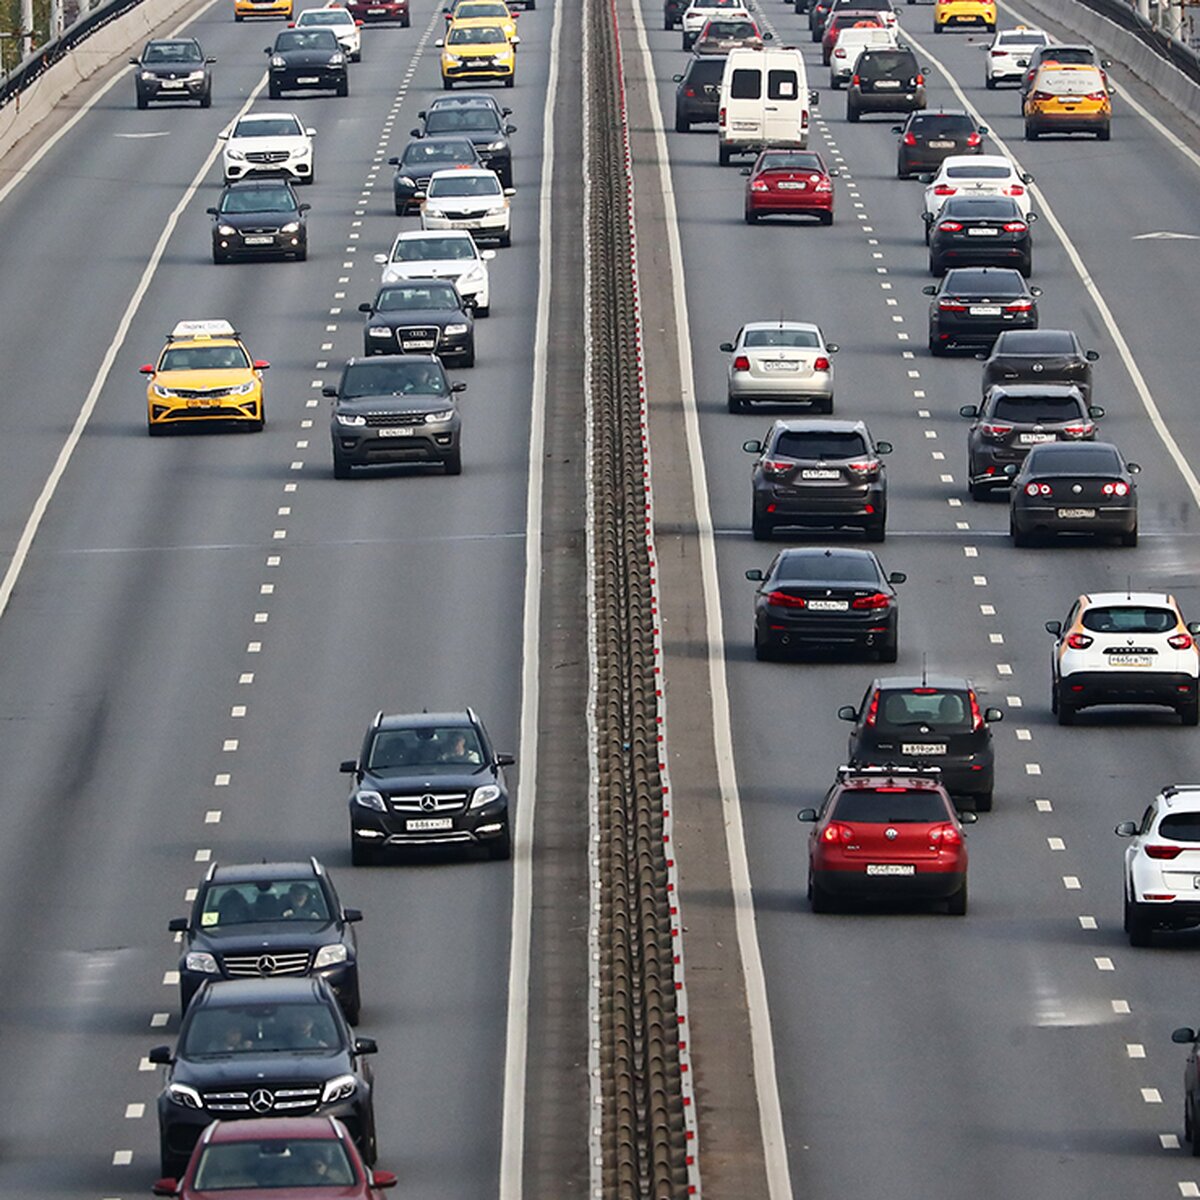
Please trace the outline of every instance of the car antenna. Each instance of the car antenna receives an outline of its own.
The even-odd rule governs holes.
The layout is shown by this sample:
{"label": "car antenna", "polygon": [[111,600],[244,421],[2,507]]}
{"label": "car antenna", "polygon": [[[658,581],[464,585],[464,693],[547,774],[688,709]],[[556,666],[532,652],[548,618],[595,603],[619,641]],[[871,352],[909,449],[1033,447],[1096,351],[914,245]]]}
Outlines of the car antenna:
{"label": "car antenna", "polygon": [[1127,600],[1131,600],[1131,574],[1127,574]]}
{"label": "car antenna", "polygon": [[927,652],[922,652],[922,687],[927,687]]}

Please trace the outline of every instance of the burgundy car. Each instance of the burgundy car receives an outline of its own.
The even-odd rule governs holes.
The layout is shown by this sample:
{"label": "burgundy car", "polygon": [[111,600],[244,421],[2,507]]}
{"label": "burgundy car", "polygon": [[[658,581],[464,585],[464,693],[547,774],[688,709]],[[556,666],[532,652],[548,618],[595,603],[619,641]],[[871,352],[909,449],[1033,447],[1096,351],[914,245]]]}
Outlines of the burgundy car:
{"label": "burgundy car", "polygon": [[399,23],[403,27],[410,27],[410,15],[409,0],[343,0],[344,5],[355,19],[365,24],[389,22]]}
{"label": "burgundy car", "polygon": [[826,25],[822,40],[822,64],[828,66],[841,31],[847,28],[884,27],[883,19],[875,12],[849,9],[843,9],[831,16]]}
{"label": "burgundy car", "polygon": [[201,1134],[182,1179],[164,1178],[154,1183],[153,1194],[192,1200],[279,1200],[280,1196],[302,1194],[308,1200],[381,1200],[381,1190],[395,1186],[397,1177],[390,1172],[368,1170],[345,1126],[334,1117],[275,1117],[212,1122]]}
{"label": "burgundy car", "polygon": [[753,167],[742,170],[749,177],[745,197],[745,222],[753,224],[761,217],[774,214],[814,215],[825,225],[833,224],[834,196],[832,179],[839,172],[827,170],[819,152],[786,148],[767,148],[761,152]]}

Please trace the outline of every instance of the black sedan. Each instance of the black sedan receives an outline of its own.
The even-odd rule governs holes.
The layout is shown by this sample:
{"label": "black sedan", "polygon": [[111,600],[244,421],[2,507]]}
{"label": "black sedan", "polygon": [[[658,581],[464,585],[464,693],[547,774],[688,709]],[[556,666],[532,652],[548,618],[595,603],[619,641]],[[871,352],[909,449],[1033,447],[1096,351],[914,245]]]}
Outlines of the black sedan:
{"label": "black sedan", "polygon": [[335,90],[338,96],[344,97],[349,95],[349,79],[348,58],[332,29],[326,28],[289,28],[279,33],[273,46],[264,50],[269,56],[268,90],[271,99],[279,99],[284,91],[315,89]]}
{"label": "black sedan", "polygon": [[396,215],[404,215],[419,208],[420,202],[414,199],[416,192],[424,192],[434,171],[456,167],[481,168],[483,164],[472,142],[464,135],[422,138],[410,141],[401,156],[388,158],[388,163],[396,168],[393,181],[394,203]]}
{"label": "black sedan", "polygon": [[892,451],[891,443],[874,441],[862,420],[809,419],[774,422],[765,439],[743,442],[744,451],[758,455],[752,471],[752,532],[755,540],[766,540],[781,526],[838,528],[848,526],[861,528],[869,541],[884,541],[887,509],[887,480],[880,457]]}
{"label": "black sedan", "polygon": [[781,550],[765,573],[757,569],[746,571],[746,579],[759,584],[755,602],[754,650],[758,661],[776,659],[782,652],[807,648],[832,649],[865,649],[875,653],[881,662],[896,662],[898,654],[898,600],[893,586],[904,582],[906,575],[896,572],[885,574],[875,554],[865,549],[807,547]]}
{"label": "black sedan", "polygon": [[1084,350],[1074,331],[1055,329],[1034,329],[1002,332],[996,340],[989,355],[978,355],[985,363],[982,376],[982,385],[984,393],[993,385],[1019,383],[1043,384],[1052,382],[1077,385],[1086,400],[1090,400],[1092,385],[1092,363],[1099,359],[1099,353],[1092,349]]}
{"label": "black sedan", "polygon": [[987,127],[976,124],[975,120],[963,110],[950,109],[928,110],[912,112],[904,123],[893,128],[892,132],[898,135],[897,176],[902,179],[926,172],[935,172],[948,155],[982,153],[984,136],[988,133]]}
{"label": "black sedan", "polygon": [[513,124],[504,124],[493,108],[478,104],[433,107],[424,113],[421,127],[411,130],[411,136],[418,139],[433,135],[466,137],[473,143],[484,166],[497,174],[504,188],[513,187],[512,149],[507,138],[517,130]]}
{"label": "black sedan", "polygon": [[129,60],[134,67],[136,104],[139,109],[146,109],[151,100],[172,101],[195,100],[204,109],[212,106],[212,82],[210,65],[217,61],[215,57],[206,57],[195,38],[153,39],[146,43],[140,56]]}
{"label": "black sedan", "polygon": [[718,121],[720,102],[720,89],[725,63],[724,58],[712,56],[693,56],[683,74],[673,75],[673,81],[677,84],[675,103],[675,132],[689,132],[693,124],[708,123],[714,124]]}
{"label": "black sedan", "polygon": [[381,286],[373,303],[361,303],[358,309],[368,315],[364,331],[364,351],[366,355],[404,353],[436,353],[446,365],[475,366],[474,320],[452,280],[430,280],[398,282]]}
{"label": "black sedan", "polygon": [[1011,197],[991,195],[980,196],[962,195],[948,198],[930,228],[929,251],[929,270],[932,275],[941,276],[949,266],[1012,266],[1027,278],[1032,272],[1032,244],[1031,225],[1037,214],[1023,215],[1016,200]]}
{"label": "black sedan", "polygon": [[1094,441],[1096,430],[1095,421],[1104,416],[1104,410],[1097,406],[1088,406],[1080,390],[1073,385],[1055,384],[1034,385],[1016,384],[990,388],[982,404],[961,406],[960,415],[973,421],[968,436],[968,488],[972,499],[979,500],[993,490],[1010,485],[1009,467],[1017,467],[1034,446],[1052,442]]}
{"label": "black sedan", "polygon": [[1036,328],[1038,323],[1037,297],[1042,289],[1028,284],[1015,268],[978,268],[956,268],[948,271],[939,285],[929,285],[922,291],[933,298],[929,310],[928,346],[931,354],[942,355],[952,348],[962,346],[990,346],[1000,333],[1009,328]]}
{"label": "black sedan", "polygon": [[312,206],[299,201],[289,182],[281,179],[252,179],[232,182],[224,187],[217,206],[205,210],[212,218],[212,253],[214,263],[223,263],[238,257],[279,256],[304,261],[307,256],[307,235],[305,214]]}
{"label": "black sedan", "polygon": [[1115,444],[1094,442],[1073,444],[1049,444],[1033,447],[1014,476],[1010,500],[1010,534],[1016,546],[1030,545],[1034,537],[1043,534],[1078,533],[1117,537],[1123,546],[1136,546],[1138,538],[1137,494],[1134,477],[1140,470],[1138,463],[1126,462]]}

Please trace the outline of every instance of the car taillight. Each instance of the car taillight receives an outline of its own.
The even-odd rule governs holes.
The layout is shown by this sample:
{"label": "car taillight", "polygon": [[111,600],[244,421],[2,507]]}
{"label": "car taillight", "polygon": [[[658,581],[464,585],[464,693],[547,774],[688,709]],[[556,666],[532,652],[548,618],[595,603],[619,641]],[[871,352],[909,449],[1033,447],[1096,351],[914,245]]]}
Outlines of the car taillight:
{"label": "car taillight", "polygon": [[981,433],[985,436],[997,438],[1004,438],[1010,435],[1014,431],[1012,426],[996,423],[983,423],[980,427]]}
{"label": "car taillight", "polygon": [[1096,92],[1094,93],[1090,93],[1085,96],[1085,99],[1095,102],[1103,102],[1106,98],[1106,93],[1102,92]]}
{"label": "car taillight", "polygon": [[750,190],[757,193],[769,192],[769,185],[766,181],[760,180],[755,180],[750,185]]}
{"label": "car taillight", "polygon": [[983,725],[983,718],[978,701],[977,697],[974,691],[970,691],[969,696],[972,724],[972,731],[978,731]]}
{"label": "car taillight", "polygon": [[693,88],[689,86],[684,91],[684,95],[689,98],[694,98],[696,93]]}
{"label": "car taillight", "polygon": [[939,184],[934,189],[934,194],[940,196],[947,196],[956,194],[958,188],[945,184]]}
{"label": "car taillight", "polygon": [[1033,306],[1032,300],[1020,300],[1009,304],[1005,305],[1005,312],[1028,312],[1032,310]]}
{"label": "car taillight", "polygon": [[814,361],[813,366],[813,371],[827,371],[831,369],[831,365],[830,361],[827,357],[821,356]]}
{"label": "car taillight", "polygon": [[1161,860],[1171,860],[1177,857],[1182,851],[1182,847],[1169,845],[1148,845],[1144,847],[1146,855],[1151,858]]}
{"label": "car taillight", "polygon": [[1004,194],[1005,194],[1015,197],[1025,195],[1025,188],[1019,184],[1014,184],[1004,190]]}
{"label": "car taillight", "polygon": [[1129,486],[1122,481],[1113,481],[1104,484],[1102,488],[1102,494],[1121,497],[1128,495],[1129,491]]}
{"label": "car taillight", "polygon": [[928,832],[929,841],[935,847],[959,847],[962,843],[962,836],[957,827],[948,823],[934,826]]}
{"label": "car taillight", "polygon": [[1013,233],[1024,232],[1027,230],[1027,226],[1024,222],[1018,221],[1007,222],[1003,226],[1003,231]]}
{"label": "car taillight", "polygon": [[946,220],[939,223],[939,229],[949,232],[957,232],[963,229],[962,223],[956,221]]}
{"label": "car taillight", "polygon": [[821,832],[821,841],[832,844],[847,844],[853,840],[854,834],[852,827],[838,822],[832,822]]}
{"label": "car taillight", "polygon": [[1190,634],[1186,633],[1178,633],[1168,638],[1168,645],[1172,648],[1178,650],[1183,650],[1191,647],[1194,643]]}
{"label": "car taillight", "polygon": [[846,57],[846,52],[843,48],[839,48],[834,49],[833,54],[835,57],[844,58]]}
{"label": "car taillight", "polygon": [[1093,643],[1094,639],[1084,633],[1074,632],[1067,637],[1067,644],[1070,649],[1083,650],[1089,648]]}
{"label": "car taillight", "polygon": [[743,355],[739,355],[734,358],[733,366],[734,370],[741,371],[746,371],[750,369],[750,363],[748,357]]}
{"label": "car taillight", "polygon": [[1070,438],[1085,438],[1093,434],[1095,430],[1095,425],[1090,422],[1082,424],[1065,426],[1062,431],[1064,435]]}
{"label": "car taillight", "polygon": [[877,690],[872,696],[864,722],[867,727],[874,727],[876,723],[880,699],[879,693]]}
{"label": "car taillight", "polygon": [[1052,98],[1051,94],[1039,90],[1035,90],[1030,95],[1030,100],[1036,102],[1044,102],[1049,100]]}
{"label": "car taillight", "polygon": [[780,607],[791,608],[806,608],[807,601],[801,597],[796,597],[776,589],[767,595],[767,603]]}
{"label": "car taillight", "polygon": [[915,79],[916,86],[920,86],[924,84],[924,78],[923,74],[918,73]]}
{"label": "car taillight", "polygon": [[782,475],[787,473],[792,469],[793,465],[790,461],[784,460],[764,460],[763,465],[764,471],[769,474]]}
{"label": "car taillight", "polygon": [[991,57],[1003,57],[1008,55],[1008,51],[1001,49],[991,49]]}
{"label": "car taillight", "polygon": [[939,310],[947,312],[965,312],[967,308],[966,305],[954,300],[943,299],[939,301]]}
{"label": "car taillight", "polygon": [[833,189],[830,181],[826,179],[822,179],[815,185],[813,189],[815,193],[831,193]]}
{"label": "car taillight", "polygon": [[908,131],[903,138],[903,144],[907,146],[916,146],[916,139],[914,134]]}
{"label": "car taillight", "polygon": [[850,461],[845,464],[849,470],[863,474],[868,474],[876,471],[881,467],[878,459]]}
{"label": "car taillight", "polygon": [[1030,496],[1048,496],[1052,495],[1052,486],[1046,483],[1031,482],[1026,485],[1025,490],[1026,494]]}
{"label": "car taillight", "polygon": [[981,135],[977,132],[973,132],[966,138],[966,145],[969,147],[976,147],[980,145],[982,140]]}
{"label": "car taillight", "polygon": [[[851,82],[851,86],[860,86],[860,76],[856,73],[852,75]],[[915,139],[914,142],[907,144],[915,144]]]}
{"label": "car taillight", "polygon": [[721,106],[719,110],[719,125],[723,127],[726,123],[726,110],[725,106]]}
{"label": "car taillight", "polygon": [[890,597],[886,594],[879,592],[868,596],[855,598],[850,605],[852,609],[861,611],[866,610],[876,610],[889,607],[891,602]]}

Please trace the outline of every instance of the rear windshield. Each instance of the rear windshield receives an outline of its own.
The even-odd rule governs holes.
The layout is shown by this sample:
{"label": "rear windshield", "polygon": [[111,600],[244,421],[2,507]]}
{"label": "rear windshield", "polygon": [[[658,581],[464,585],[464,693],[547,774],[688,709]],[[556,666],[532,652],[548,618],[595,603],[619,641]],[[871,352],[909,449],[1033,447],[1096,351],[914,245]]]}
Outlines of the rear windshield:
{"label": "rear windshield", "polygon": [[1007,47],[1012,46],[1039,46],[1048,44],[1048,35],[1043,32],[1026,30],[1001,33],[997,41],[998,45]]}
{"label": "rear windshield", "polygon": [[1030,469],[1038,473],[1060,474],[1099,473],[1117,474],[1121,472],[1121,463],[1115,451],[1107,447],[1078,445],[1065,448],[1058,446],[1038,446],[1031,454]]}
{"label": "rear windshield", "polygon": [[840,13],[844,10],[861,11],[893,11],[892,0],[840,0],[833,5],[833,10]]}
{"label": "rear windshield", "polygon": [[762,72],[757,69],[734,69],[730,84],[730,94],[732,99],[759,99],[761,95]]}
{"label": "rear windshield", "polygon": [[794,151],[764,153],[759,165],[759,170],[792,170],[824,172],[824,167],[818,155],[810,152]]}
{"label": "rear windshield", "polygon": [[1044,64],[1049,62],[1083,64],[1091,64],[1095,61],[1093,53],[1090,48],[1082,47],[1060,47],[1049,48],[1041,54],[1040,63]]}
{"label": "rear windshield", "polygon": [[848,790],[841,793],[836,800],[832,815],[839,821],[862,823],[889,824],[929,823],[949,820],[949,815],[940,793],[930,790],[914,790],[905,789],[892,792],[882,792],[863,790]]}
{"label": "rear windshield", "polygon": [[1200,813],[1180,813],[1166,816],[1161,820],[1158,831],[1162,835],[1177,841],[1200,842]]}
{"label": "rear windshield", "polygon": [[1075,350],[1074,338],[1070,332],[1050,330],[1002,332],[995,346],[995,354],[1031,355],[1052,354],[1073,354]]}
{"label": "rear windshield", "polygon": [[787,457],[801,459],[849,459],[863,457],[867,452],[866,440],[861,433],[854,431],[841,432],[835,431],[784,431],[779,437],[772,452]]}
{"label": "rear windshield", "polygon": [[975,129],[975,124],[968,115],[937,114],[916,116],[909,122],[908,129],[915,134],[931,137],[948,134],[969,133]]}
{"label": "rear windshield", "polygon": [[768,99],[775,100],[796,100],[799,95],[797,73],[792,69],[772,69],[767,72],[768,84],[767,89]]}
{"label": "rear windshield", "polygon": [[997,398],[991,415],[996,419],[1022,423],[1066,422],[1081,417],[1080,402],[1076,398],[1068,396],[1030,396],[1004,395]]}
{"label": "rear windshield", "polygon": [[1009,219],[1020,215],[1015,201],[1009,197],[996,196],[986,197],[950,197],[943,207],[942,217],[951,217]]}
{"label": "rear windshield", "polygon": [[856,69],[860,76],[866,75],[872,78],[886,78],[909,79],[917,73],[917,66],[915,58],[910,51],[881,50],[867,49],[859,59]]}
{"label": "rear windshield", "polygon": [[1084,95],[1103,91],[1104,85],[1098,70],[1068,69],[1057,69],[1053,67],[1047,67],[1040,70],[1035,81],[1036,90],[1058,95]]}
{"label": "rear windshield", "polygon": [[468,234],[462,237],[399,239],[395,245],[392,260],[397,262],[411,261],[467,260],[477,257],[475,245]]}
{"label": "rear windshield", "polygon": [[1161,633],[1168,632],[1177,626],[1177,618],[1175,612],[1168,608],[1134,605],[1123,605],[1110,607],[1095,607],[1085,611],[1081,619],[1084,628],[1099,633]]}
{"label": "rear windshield", "polygon": [[946,173],[947,178],[958,179],[989,179],[1002,180],[1009,179],[1012,173],[1011,168],[1006,165],[984,165],[964,164],[947,168]]}
{"label": "rear windshield", "polygon": [[738,39],[751,38],[757,36],[757,30],[754,24],[749,21],[719,20],[710,20],[704,31],[704,37],[717,39],[728,38]]}
{"label": "rear windshield", "polygon": [[819,341],[814,331],[782,328],[747,329],[743,341],[744,347],[770,347],[815,348],[819,347]]}
{"label": "rear windshield", "polygon": [[946,732],[969,732],[972,728],[972,718],[969,694],[964,690],[946,690],[925,687],[882,692],[876,718],[878,726],[899,728],[923,725],[934,726]]}
{"label": "rear windshield", "polygon": [[999,296],[1020,295],[1024,294],[1024,284],[1019,274],[1015,271],[992,271],[988,272],[963,269],[956,269],[947,274],[942,290],[944,294],[969,294]]}
{"label": "rear windshield", "polygon": [[692,83],[719,83],[724,70],[724,60],[719,57],[711,57],[694,59],[687,72],[687,82]]}
{"label": "rear windshield", "polygon": [[874,561],[864,555],[831,555],[806,553],[781,556],[777,566],[775,583],[803,583],[812,581],[858,583],[876,586],[880,582]]}

